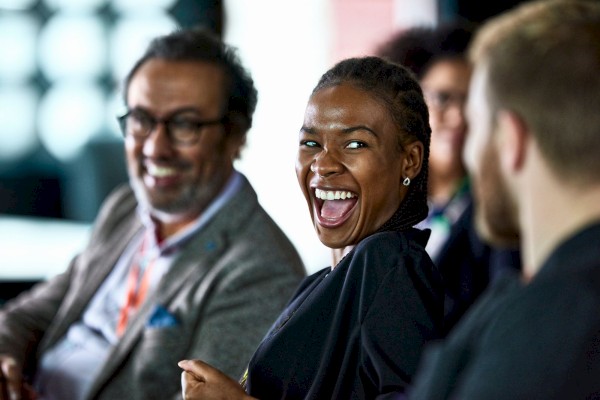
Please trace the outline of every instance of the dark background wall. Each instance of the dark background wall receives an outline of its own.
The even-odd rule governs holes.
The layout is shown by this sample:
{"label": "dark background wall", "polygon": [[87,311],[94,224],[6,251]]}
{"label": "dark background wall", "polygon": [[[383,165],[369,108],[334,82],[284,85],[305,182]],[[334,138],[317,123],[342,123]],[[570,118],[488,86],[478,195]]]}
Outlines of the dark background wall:
{"label": "dark background wall", "polygon": [[527,0],[438,0],[438,8],[440,21],[456,19],[463,19],[474,22],[480,23],[492,16],[496,15],[517,5]]}

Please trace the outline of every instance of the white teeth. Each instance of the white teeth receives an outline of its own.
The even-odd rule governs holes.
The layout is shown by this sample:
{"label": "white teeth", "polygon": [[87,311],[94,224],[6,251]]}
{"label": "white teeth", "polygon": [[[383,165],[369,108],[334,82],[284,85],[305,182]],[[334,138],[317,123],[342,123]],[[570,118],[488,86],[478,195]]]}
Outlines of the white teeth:
{"label": "white teeth", "polygon": [[356,197],[354,193],[347,191],[327,191],[319,189],[315,189],[315,196],[322,200],[337,200],[342,199],[340,200],[348,199]]}
{"label": "white teeth", "polygon": [[177,172],[174,168],[162,167],[151,164],[148,164],[146,167],[149,175],[160,178],[173,175]]}

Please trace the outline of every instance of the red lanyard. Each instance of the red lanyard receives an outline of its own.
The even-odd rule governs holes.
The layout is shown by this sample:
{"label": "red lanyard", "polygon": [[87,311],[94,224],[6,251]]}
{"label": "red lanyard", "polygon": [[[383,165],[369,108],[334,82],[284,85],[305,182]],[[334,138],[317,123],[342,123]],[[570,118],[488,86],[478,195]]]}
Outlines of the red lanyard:
{"label": "red lanyard", "polygon": [[[121,337],[127,326],[129,318],[139,307],[143,302],[147,292],[154,260],[150,261],[146,267],[142,269],[142,265],[145,260],[146,237],[144,239],[142,245],[136,256],[128,277],[126,296],[124,305],[121,308],[116,330],[117,336]],[[140,272],[142,275],[140,279]]]}

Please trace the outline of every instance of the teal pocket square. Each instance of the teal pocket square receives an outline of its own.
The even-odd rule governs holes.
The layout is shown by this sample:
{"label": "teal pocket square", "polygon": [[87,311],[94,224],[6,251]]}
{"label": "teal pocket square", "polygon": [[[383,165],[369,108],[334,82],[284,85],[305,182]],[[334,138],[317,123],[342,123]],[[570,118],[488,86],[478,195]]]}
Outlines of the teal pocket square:
{"label": "teal pocket square", "polygon": [[156,328],[173,327],[179,325],[179,321],[176,316],[169,312],[165,307],[161,305],[157,305],[153,311],[147,323],[147,327]]}

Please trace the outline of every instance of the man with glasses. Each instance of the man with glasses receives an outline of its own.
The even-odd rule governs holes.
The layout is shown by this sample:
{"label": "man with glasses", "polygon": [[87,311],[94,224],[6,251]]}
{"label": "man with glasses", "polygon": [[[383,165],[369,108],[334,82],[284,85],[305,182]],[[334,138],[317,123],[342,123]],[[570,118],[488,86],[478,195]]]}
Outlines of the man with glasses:
{"label": "man with glasses", "polygon": [[32,395],[25,377],[30,376],[38,399],[180,399],[178,360],[197,357],[217,366],[236,379],[242,374],[247,360],[306,272],[293,245],[259,204],[249,181],[232,166],[246,140],[258,97],[252,81],[233,50],[205,31],[185,30],[155,39],[125,79],[124,98],[128,110],[118,118],[124,136],[130,184],[115,191],[106,201],[98,217],[89,245],[76,257],[65,273],[6,304],[0,312],[0,389],[12,399]]}

